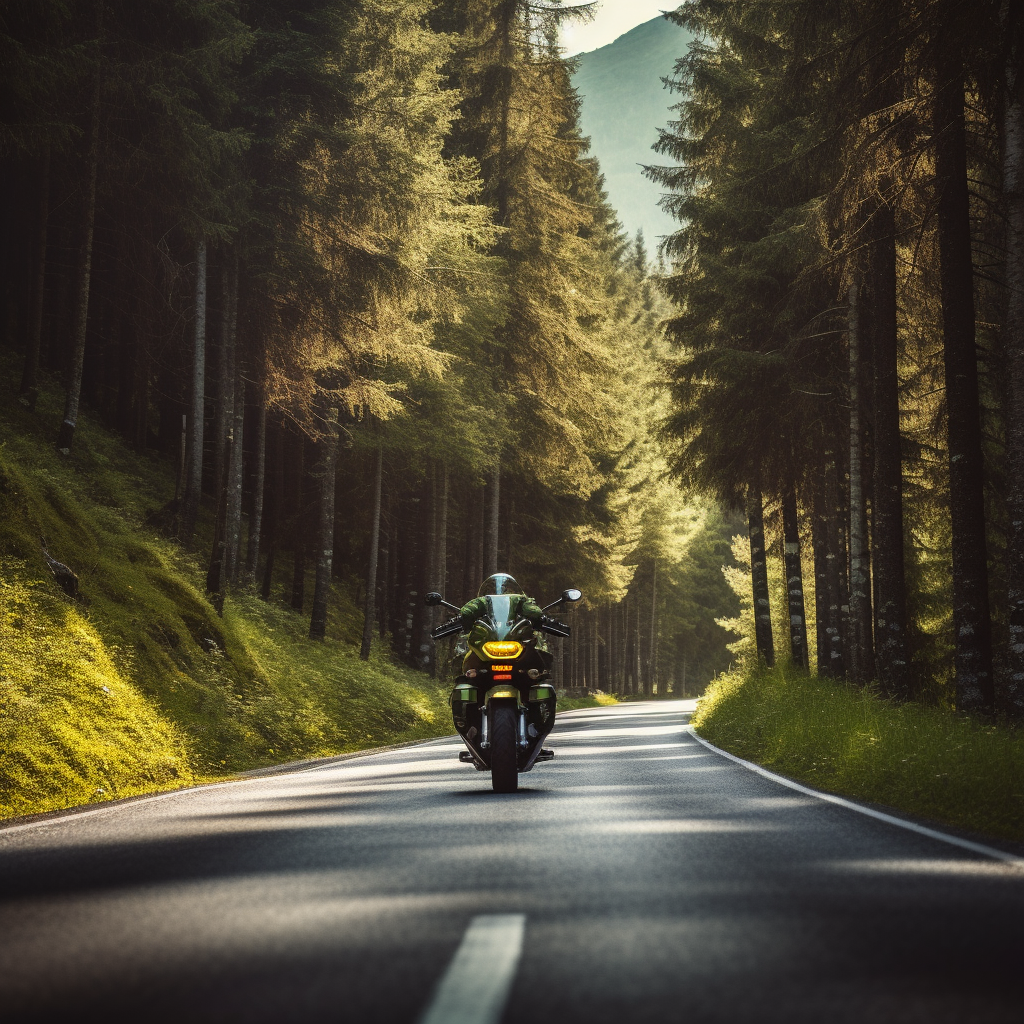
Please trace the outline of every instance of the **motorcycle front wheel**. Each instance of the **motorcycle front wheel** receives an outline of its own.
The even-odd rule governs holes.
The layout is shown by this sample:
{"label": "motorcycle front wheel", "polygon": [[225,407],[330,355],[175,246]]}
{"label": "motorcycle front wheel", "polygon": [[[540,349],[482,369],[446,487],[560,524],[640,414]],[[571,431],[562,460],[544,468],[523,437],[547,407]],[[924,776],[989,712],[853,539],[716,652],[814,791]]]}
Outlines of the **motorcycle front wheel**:
{"label": "motorcycle front wheel", "polygon": [[491,729],[491,771],[493,791],[500,793],[516,792],[518,785],[517,744],[517,716],[515,707],[507,705],[498,705],[489,710],[492,716]]}

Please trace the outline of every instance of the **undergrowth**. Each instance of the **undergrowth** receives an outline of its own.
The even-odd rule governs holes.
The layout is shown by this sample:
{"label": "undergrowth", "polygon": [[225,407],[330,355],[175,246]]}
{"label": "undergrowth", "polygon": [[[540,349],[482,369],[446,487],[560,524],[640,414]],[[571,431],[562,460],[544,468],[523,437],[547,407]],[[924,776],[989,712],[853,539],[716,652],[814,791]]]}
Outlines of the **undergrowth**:
{"label": "undergrowth", "polygon": [[[87,415],[81,417],[71,456],[58,456],[53,445],[61,412],[57,390],[44,389],[34,414],[15,402],[13,368],[0,361],[0,817],[28,814],[183,785],[264,765],[451,732],[444,686],[390,660],[383,645],[364,663],[357,656],[362,617],[343,582],[335,582],[326,642],[308,640],[308,617],[243,592],[227,599],[222,619],[204,596],[205,564],[160,533],[161,510],[174,494],[172,469],[153,456],[136,454]],[[51,554],[79,575],[81,598],[73,601],[58,588],[41,556],[40,535],[45,535]],[[196,552],[208,551],[211,523],[202,520]]]}
{"label": "undergrowth", "polygon": [[942,709],[888,701],[870,689],[858,690],[779,666],[771,670],[733,671],[712,682],[691,721],[701,736],[725,750],[823,790],[900,809],[915,816],[994,836],[1024,840],[1024,731],[955,715]]}
{"label": "undergrowth", "polygon": [[621,702],[614,695],[600,693],[583,697],[566,697],[559,694],[556,705],[557,712],[615,705]]}

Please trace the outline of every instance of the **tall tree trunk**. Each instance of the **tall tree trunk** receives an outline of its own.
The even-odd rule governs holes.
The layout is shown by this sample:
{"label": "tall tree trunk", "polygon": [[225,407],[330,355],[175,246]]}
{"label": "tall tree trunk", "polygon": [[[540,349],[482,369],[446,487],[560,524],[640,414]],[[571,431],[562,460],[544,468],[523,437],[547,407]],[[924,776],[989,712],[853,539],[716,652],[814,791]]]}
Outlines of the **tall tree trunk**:
{"label": "tall tree trunk", "polygon": [[245,382],[239,373],[235,380],[235,396],[233,406],[232,440],[229,451],[227,478],[227,503],[225,528],[226,552],[225,566],[227,582],[232,586],[237,585],[239,576],[241,541],[241,514],[244,478],[244,404]]}
{"label": "tall tree trunk", "polygon": [[306,568],[306,519],[304,492],[305,475],[304,463],[305,438],[301,431],[297,433],[293,463],[295,478],[294,482],[292,527],[294,550],[291,608],[301,613],[304,605],[305,574]]}
{"label": "tall tree trunk", "polygon": [[434,671],[433,657],[434,649],[429,630],[433,621],[434,608],[427,609],[422,596],[431,589],[435,572],[437,549],[437,489],[436,472],[432,471],[424,491],[427,508],[421,513],[418,524],[422,531],[417,579],[413,594],[415,627],[416,661],[419,667],[433,675]]}
{"label": "tall tree trunk", "polygon": [[611,637],[610,633],[609,610],[607,605],[601,605],[596,613],[598,635],[600,640],[595,666],[595,683],[598,689],[604,692],[610,692],[610,687],[608,679],[608,657],[610,653]]}
{"label": "tall tree trunk", "polygon": [[402,508],[400,497],[391,494],[389,489],[389,501],[393,513],[390,528],[390,575],[388,579],[388,609],[393,649],[400,654],[404,627],[402,621],[403,609],[401,603],[401,564],[403,556],[403,541],[401,527]]}
{"label": "tall tree trunk", "polygon": [[581,632],[583,627],[581,621],[577,621],[571,635],[570,670],[570,685],[573,690],[580,688],[580,672],[579,665],[580,659],[579,655],[581,642]]}
{"label": "tall tree trunk", "polygon": [[369,660],[376,609],[376,601],[378,552],[380,544],[380,530],[383,466],[383,443],[378,448],[374,481],[372,520],[366,579],[366,591],[364,611],[364,623],[360,656],[362,660]]}
{"label": "tall tree trunk", "polygon": [[604,687],[607,693],[617,693],[616,662],[618,651],[617,620],[617,607],[610,602],[606,607],[606,646],[604,668]]}
{"label": "tall tree trunk", "polygon": [[322,456],[318,470],[320,482],[319,523],[314,595],[309,635],[311,639],[321,640],[325,638],[329,594],[332,576],[333,550],[334,541],[336,465],[338,445],[338,411],[334,409],[327,419],[329,433],[321,443]]}
{"label": "tall tree trunk", "polygon": [[590,625],[586,612],[581,612],[580,631],[578,652],[577,687],[582,690],[586,689],[588,670],[587,666],[590,642]]}
{"label": "tall tree trunk", "polygon": [[905,700],[911,694],[906,648],[907,634],[905,573],[903,544],[902,463],[899,399],[895,217],[892,206],[882,202],[875,213],[875,241],[873,247],[874,347],[874,464],[872,526],[872,562],[876,597],[875,618],[875,666],[882,689],[889,696]]}
{"label": "tall tree trunk", "polygon": [[631,604],[630,597],[627,593],[625,612],[625,618],[626,674],[626,693],[631,694],[639,693],[638,681],[636,669],[637,658],[636,651],[636,638],[630,618]]}
{"label": "tall tree trunk", "polygon": [[636,664],[634,668],[634,682],[633,693],[646,692],[646,681],[643,675],[643,644],[640,633],[640,615],[644,608],[637,593],[637,622],[634,634],[634,650],[636,654]]}
{"label": "tall tree trunk", "polygon": [[[417,663],[417,653],[415,649],[418,603],[417,599],[421,574],[421,565],[422,553],[419,546],[421,531],[415,528],[419,520],[418,513],[402,516],[400,599],[401,629],[401,641],[400,652],[406,663],[414,667]],[[415,504],[418,512],[420,502],[416,499]]]}
{"label": "tall tree trunk", "polygon": [[[650,687],[651,693],[657,684],[657,605],[657,559],[654,559],[652,570],[651,605],[649,664]],[[659,688],[658,697],[662,696]]]}
{"label": "tall tree trunk", "polygon": [[195,314],[191,398],[191,412],[188,425],[188,450],[181,532],[181,540],[187,544],[191,543],[198,515],[202,486],[205,398],[205,360],[207,281],[207,253],[205,239],[197,243],[196,254]]}
{"label": "tall tree trunk", "polygon": [[480,501],[477,513],[476,533],[477,543],[474,555],[477,571],[473,581],[472,594],[476,594],[483,579],[489,574],[486,550],[487,546],[488,526],[488,508],[487,501],[491,488],[485,485],[480,491]]}
{"label": "tall tree trunk", "polygon": [[235,345],[236,341],[236,322],[233,316],[233,292],[230,260],[225,253],[222,270],[221,327],[217,357],[217,408],[214,443],[214,470],[215,494],[227,485],[229,434],[233,428],[234,418],[236,363]]}
{"label": "tall tree trunk", "polygon": [[629,682],[630,676],[630,653],[631,649],[630,640],[628,605],[629,598],[628,591],[623,600],[621,612],[622,620],[621,624],[622,666],[622,691],[624,695],[630,692]]}
{"label": "tall tree trunk", "polygon": [[490,498],[489,519],[487,531],[487,544],[484,574],[488,576],[498,572],[500,568],[498,560],[499,545],[501,494],[501,471],[499,462],[493,469],[490,484]]}
{"label": "tall tree trunk", "polygon": [[[830,584],[828,549],[829,522],[824,479],[815,482],[812,492],[812,544],[815,590],[815,631],[817,674],[821,677],[829,677],[833,675],[831,664],[831,639],[829,631],[832,619],[829,606],[833,599]],[[824,455],[827,463],[831,458],[831,452]]]}
{"label": "tall tree trunk", "polygon": [[272,587],[274,562],[280,539],[285,488],[285,475],[284,452],[285,429],[282,422],[275,425],[273,433],[274,437],[273,469],[268,529],[268,545],[261,590],[261,599],[270,600]]}
{"label": "tall tree trunk", "polygon": [[464,602],[475,592],[473,558],[475,547],[473,532],[473,525],[475,521],[473,495],[471,490],[465,489],[470,498],[462,503],[462,516],[464,541],[463,548],[463,571],[461,581],[459,601]]}
{"label": "tall tree trunk", "polygon": [[[1004,127],[1003,194],[1006,211],[1005,268],[1007,299],[1004,333],[1010,375],[1010,405],[1007,427],[1007,477],[1009,493],[1009,535],[1007,547],[1009,643],[1005,711],[1015,718],[1024,718],[1024,101],[1021,94],[1021,55],[1017,46],[1010,47],[1004,69]],[[1004,37],[1010,38],[1012,3],[1003,0],[1001,15]]]}
{"label": "tall tree trunk", "polygon": [[38,376],[41,349],[47,263],[50,186],[51,154],[48,146],[44,153],[40,173],[35,262],[31,315],[29,327],[28,340],[19,394],[21,400],[30,410],[34,411],[38,395]]}
{"label": "tall tree trunk", "polygon": [[[381,519],[380,572],[380,598],[378,616],[380,640],[386,639],[390,617],[392,587],[391,582],[391,569],[393,542],[393,531],[391,523],[391,492],[389,487],[386,496],[382,493]],[[383,493],[383,469],[382,471],[382,491]]]}
{"label": "tall tree trunk", "polygon": [[759,488],[755,486],[748,489],[747,512],[750,549],[755,639],[758,659],[770,668],[775,662],[774,642],[771,619],[771,607],[765,547],[762,495]]}
{"label": "tall tree trunk", "polygon": [[230,358],[230,377],[227,386],[232,389],[230,427],[232,438],[226,469],[228,498],[226,517],[226,580],[231,587],[237,585],[240,571],[241,547],[241,515],[244,479],[244,435],[245,383],[238,351],[237,324],[238,294],[237,289],[238,279],[236,262],[232,257],[229,261],[227,292],[226,296],[229,316],[228,331]]}
{"label": "tall tree trunk", "polygon": [[807,638],[803,589],[799,523],[795,492],[788,490],[782,502],[784,542],[784,564],[787,586],[791,656],[794,665],[805,670],[809,667],[808,661]]}
{"label": "tall tree trunk", "polygon": [[[188,415],[183,413],[181,417],[181,427],[178,446],[178,464],[175,485],[174,504],[176,508],[180,508],[179,501],[183,504],[183,495],[186,477],[187,444],[188,436]],[[176,525],[176,533],[180,532],[180,518]],[[165,417],[161,413],[161,424]]]}
{"label": "tall tree trunk", "polygon": [[845,677],[845,649],[846,623],[844,619],[849,613],[849,597],[845,594],[844,573],[846,558],[844,511],[840,506],[837,463],[834,451],[827,457],[825,475],[825,515],[828,605],[827,609],[828,621],[827,633],[829,641],[827,665],[827,674],[833,678],[840,679]]}
{"label": "tall tree trunk", "polygon": [[626,644],[624,620],[625,596],[615,610],[615,692],[625,694],[626,690],[625,683],[625,648]]}
{"label": "tall tree trunk", "polygon": [[61,453],[70,454],[77,422],[82,386],[87,335],[94,236],[100,138],[102,76],[100,63],[103,34],[104,1],[96,0],[96,67],[93,79],[90,106],[85,175],[85,190],[82,215],[81,244],[78,261],[73,330],[73,346],[64,414],[56,446]]}
{"label": "tall tree trunk", "polygon": [[261,396],[256,414],[255,465],[253,484],[252,508],[249,523],[246,569],[246,579],[249,586],[254,586],[259,561],[263,516],[266,458],[266,400]]}
{"label": "tall tree trunk", "polygon": [[[229,501],[227,480],[225,480],[216,496],[217,502],[214,535],[206,583],[206,593],[212,597],[212,601],[219,614],[223,613],[224,594],[226,587],[226,528],[227,510]],[[232,442],[230,436],[228,442],[230,448]]]}
{"label": "tall tree trunk", "polygon": [[440,466],[439,479],[439,502],[437,536],[437,545],[435,583],[438,593],[446,594],[448,572],[447,567],[448,502],[449,496],[449,472],[447,463],[442,462]]}
{"label": "tall tree trunk", "polygon": [[616,692],[616,681],[615,664],[617,653],[616,606],[610,602],[605,606],[603,627],[605,639],[603,666],[601,675],[602,683],[602,688],[605,692],[612,693]]}
{"label": "tall tree trunk", "polygon": [[978,385],[964,102],[963,69],[958,56],[941,73],[935,100],[935,151],[938,198],[938,226],[943,323],[946,400],[948,426],[953,578],[953,615],[957,709],[964,711],[992,711],[994,698],[985,526],[983,458]]}
{"label": "tall tree trunk", "polygon": [[871,626],[871,591],[867,551],[867,515],[864,487],[863,427],[861,420],[863,401],[861,390],[862,374],[860,304],[860,287],[856,279],[848,288],[848,330],[850,367],[849,386],[850,428],[849,476],[850,484],[850,572],[849,619],[851,635],[849,666],[850,679],[856,684],[865,685],[873,676],[874,665]]}
{"label": "tall tree trunk", "polygon": [[841,640],[847,674],[849,674],[849,653],[852,647],[851,638],[852,634],[851,623],[849,572],[849,531],[848,527],[850,516],[847,487],[841,487],[840,491],[842,503],[839,510],[841,518],[840,525],[833,538],[837,543],[837,549],[840,606]]}

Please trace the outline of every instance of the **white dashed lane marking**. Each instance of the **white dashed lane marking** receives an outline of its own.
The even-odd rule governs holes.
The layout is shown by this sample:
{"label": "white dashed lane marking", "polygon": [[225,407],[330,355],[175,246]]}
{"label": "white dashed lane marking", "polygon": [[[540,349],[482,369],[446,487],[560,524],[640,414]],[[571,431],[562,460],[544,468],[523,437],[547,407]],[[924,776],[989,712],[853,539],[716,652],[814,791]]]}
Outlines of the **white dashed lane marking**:
{"label": "white dashed lane marking", "polygon": [[483,915],[473,919],[448,969],[440,982],[429,1007],[420,1019],[419,1024],[497,1024],[501,1017],[521,954],[525,924],[525,914]]}

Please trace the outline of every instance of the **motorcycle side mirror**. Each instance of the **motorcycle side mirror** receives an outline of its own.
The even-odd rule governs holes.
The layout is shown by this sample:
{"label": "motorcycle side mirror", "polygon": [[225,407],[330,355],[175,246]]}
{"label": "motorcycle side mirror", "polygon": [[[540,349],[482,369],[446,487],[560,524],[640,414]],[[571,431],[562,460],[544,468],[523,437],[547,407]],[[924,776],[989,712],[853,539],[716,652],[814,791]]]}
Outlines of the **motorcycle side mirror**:
{"label": "motorcycle side mirror", "polygon": [[559,599],[553,602],[541,610],[545,612],[553,608],[556,608],[567,603],[574,603],[578,601],[582,598],[582,594],[580,590],[574,588],[570,588],[563,591]]}
{"label": "motorcycle side mirror", "polygon": [[448,608],[457,613],[461,613],[461,608],[445,600],[440,593],[434,592],[430,592],[424,596],[424,603],[428,606],[443,606]]}

